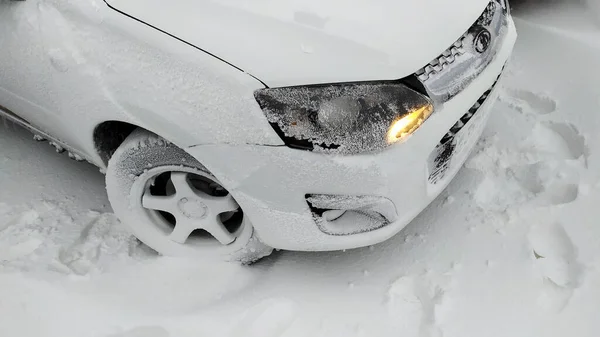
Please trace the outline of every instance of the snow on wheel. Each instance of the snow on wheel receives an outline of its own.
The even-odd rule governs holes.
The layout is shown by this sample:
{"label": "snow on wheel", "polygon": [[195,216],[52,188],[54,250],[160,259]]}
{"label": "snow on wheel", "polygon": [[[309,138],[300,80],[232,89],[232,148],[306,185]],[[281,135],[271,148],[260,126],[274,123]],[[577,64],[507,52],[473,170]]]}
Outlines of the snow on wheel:
{"label": "snow on wheel", "polygon": [[121,145],[109,161],[106,177],[108,196],[115,213],[132,231],[134,235],[151,248],[164,255],[240,261],[244,263],[252,262],[271,253],[271,248],[264,245],[255,237],[253,227],[250,221],[233,197],[205,167],[183,150],[154,134],[138,129],[131,134]]}

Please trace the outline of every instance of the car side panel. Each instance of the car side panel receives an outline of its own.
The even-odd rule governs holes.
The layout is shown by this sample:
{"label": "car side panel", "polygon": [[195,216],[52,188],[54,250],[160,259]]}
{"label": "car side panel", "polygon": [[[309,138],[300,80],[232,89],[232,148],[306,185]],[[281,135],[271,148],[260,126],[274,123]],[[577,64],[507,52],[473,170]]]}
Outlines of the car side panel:
{"label": "car side panel", "polygon": [[[28,104],[13,104],[17,114],[26,116],[29,121],[86,154],[89,159],[100,166],[104,165],[95,150],[92,134],[98,123],[111,120],[123,121],[143,127],[164,137],[182,147],[198,144],[250,144],[281,145],[281,140],[269,126],[253,95],[254,90],[264,87],[261,83],[250,76],[202,51],[181,42],[151,27],[108,8],[104,2],[89,0],[45,0],[30,8],[12,6],[12,27],[5,27],[0,22],[0,36],[17,25],[33,30],[30,34],[40,43],[34,56],[29,58],[26,64],[13,63],[19,70],[33,68],[23,72],[29,84],[19,92],[31,95],[23,101],[32,101],[41,109],[30,112]],[[8,48],[21,48],[19,39],[9,39]],[[41,75],[39,83],[30,79],[37,70]],[[5,86],[4,90],[15,94],[14,86]]]}
{"label": "car side panel", "polygon": [[54,98],[53,92],[48,89],[54,86],[54,80],[50,57],[44,56],[53,52],[46,47],[39,26],[39,5],[32,1],[26,2],[0,2],[0,105],[12,112],[18,112],[19,117],[27,121],[34,121],[41,126],[45,126],[47,120],[41,117],[51,114],[46,108]]}

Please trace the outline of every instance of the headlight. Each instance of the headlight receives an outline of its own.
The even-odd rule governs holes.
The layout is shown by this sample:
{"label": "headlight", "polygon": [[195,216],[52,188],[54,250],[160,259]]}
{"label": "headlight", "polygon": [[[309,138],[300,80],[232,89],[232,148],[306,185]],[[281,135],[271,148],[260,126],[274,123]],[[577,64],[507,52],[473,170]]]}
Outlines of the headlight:
{"label": "headlight", "polygon": [[302,149],[319,151],[329,151],[346,154],[357,154],[381,150],[395,143],[402,141],[416,131],[419,127],[432,113],[434,109],[430,99],[400,83],[384,83],[340,84],[303,87],[290,87],[258,90],[254,95],[266,115],[268,120],[288,146]]}

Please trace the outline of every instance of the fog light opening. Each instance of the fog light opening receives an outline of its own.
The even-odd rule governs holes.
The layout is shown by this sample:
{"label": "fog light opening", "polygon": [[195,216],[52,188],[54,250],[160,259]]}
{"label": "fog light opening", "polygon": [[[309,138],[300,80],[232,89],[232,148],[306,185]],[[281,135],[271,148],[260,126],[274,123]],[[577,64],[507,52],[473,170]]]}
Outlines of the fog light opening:
{"label": "fog light opening", "polygon": [[333,221],[337,220],[343,216],[347,211],[345,210],[329,210],[324,212],[323,211],[322,217],[327,221]]}
{"label": "fog light opening", "polygon": [[306,199],[309,207],[313,215],[314,220],[318,228],[324,233],[338,236],[351,235],[373,231],[386,226],[391,223],[397,220],[398,216],[394,205],[390,200],[384,197],[374,196],[321,195],[313,195],[307,194]]}

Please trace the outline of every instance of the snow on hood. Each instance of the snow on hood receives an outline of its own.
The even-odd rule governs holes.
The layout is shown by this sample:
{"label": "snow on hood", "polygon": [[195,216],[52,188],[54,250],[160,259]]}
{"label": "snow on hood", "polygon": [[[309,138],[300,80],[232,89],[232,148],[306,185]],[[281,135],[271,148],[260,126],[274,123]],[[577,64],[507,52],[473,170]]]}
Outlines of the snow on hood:
{"label": "snow on hood", "polygon": [[397,79],[413,73],[439,55],[466,31],[484,10],[490,0],[463,0],[459,2],[446,0],[359,0],[351,2],[343,0],[182,0],[167,2],[159,0],[106,0],[110,6],[180,38],[250,73],[272,87],[307,84],[351,81]]}

